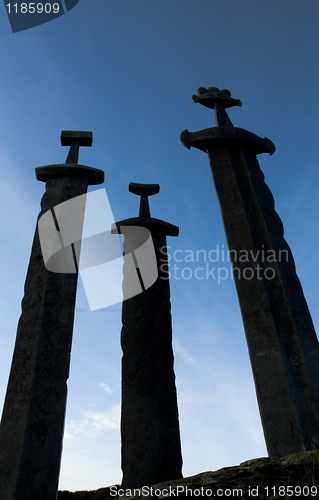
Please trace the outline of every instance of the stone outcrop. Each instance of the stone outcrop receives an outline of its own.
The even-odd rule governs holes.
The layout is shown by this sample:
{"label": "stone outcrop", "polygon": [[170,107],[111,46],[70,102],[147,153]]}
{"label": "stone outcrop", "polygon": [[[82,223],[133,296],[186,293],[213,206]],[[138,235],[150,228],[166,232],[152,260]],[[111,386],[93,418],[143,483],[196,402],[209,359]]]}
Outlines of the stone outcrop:
{"label": "stone outcrop", "polygon": [[[216,498],[225,499],[234,498],[268,500],[294,498],[300,498],[319,499],[319,451],[308,451],[291,455],[279,459],[271,458],[262,458],[245,461],[238,466],[226,467],[216,471],[202,473],[182,479],[158,484],[147,490],[126,491],[126,496],[119,485],[92,491],[70,493],[60,491],[57,500],[120,500],[138,499],[149,500],[153,498],[202,498],[211,499]],[[115,492],[121,494],[116,496]]]}

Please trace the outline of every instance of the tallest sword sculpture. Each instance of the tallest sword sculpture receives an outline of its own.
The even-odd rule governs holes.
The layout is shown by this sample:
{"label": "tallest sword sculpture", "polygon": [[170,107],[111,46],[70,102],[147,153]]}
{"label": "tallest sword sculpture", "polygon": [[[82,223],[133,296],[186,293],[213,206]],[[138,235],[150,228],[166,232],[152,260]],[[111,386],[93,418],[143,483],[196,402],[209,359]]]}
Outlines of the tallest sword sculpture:
{"label": "tallest sword sculpture", "polygon": [[193,100],[215,111],[216,127],[193,133],[185,131],[181,134],[181,141],[186,148],[195,147],[207,153],[221,210],[250,357],[266,444],[270,456],[278,457],[319,446],[319,345],[307,304],[296,272],[292,253],[283,236],[283,225],[274,208],[274,201],[255,156],[265,152],[272,154],[276,149],[269,139],[263,139],[245,130],[233,127],[225,109],[234,106],[241,106],[241,102],[232,98],[230,92],[213,87],[199,88]]}

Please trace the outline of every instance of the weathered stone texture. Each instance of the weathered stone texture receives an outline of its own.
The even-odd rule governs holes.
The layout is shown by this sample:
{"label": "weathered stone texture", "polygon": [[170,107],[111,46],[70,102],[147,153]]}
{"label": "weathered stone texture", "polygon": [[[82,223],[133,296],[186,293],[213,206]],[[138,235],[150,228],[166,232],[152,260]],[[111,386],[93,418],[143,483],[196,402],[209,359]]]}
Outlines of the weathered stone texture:
{"label": "weathered stone texture", "polygon": [[[152,286],[138,295],[123,302],[121,344],[123,352],[122,365],[122,416],[121,421],[123,485],[133,487],[181,477],[181,469],[182,465],[174,369],[173,362],[170,294],[168,276],[160,270],[160,276]],[[159,248],[166,245],[166,237],[161,232],[152,230],[152,238],[156,249],[159,267],[163,265],[163,254],[159,254]]]}
{"label": "weathered stone texture", "polygon": [[[19,322],[13,359],[0,430],[1,486],[3,499],[54,500],[56,495],[55,479],[59,473],[67,390],[66,382],[68,378],[77,282],[77,274],[50,273],[44,266],[37,229],[36,229],[25,287],[25,294],[22,304],[22,312]],[[42,211],[40,215],[61,202],[86,192],[88,183],[84,180],[76,181],[68,179],[52,179],[47,182],[47,191],[42,200]]]}
{"label": "weathered stone texture", "polygon": [[[295,269],[291,252],[283,237],[283,230],[281,222],[273,207],[273,201],[266,183],[259,182],[257,193],[251,180],[250,171],[256,178],[261,172],[256,158],[248,152],[207,149],[209,156],[216,189],[220,203],[229,249],[237,252],[231,255],[234,272],[234,277],[238,294],[256,386],[257,394],[267,445],[271,456],[279,456],[300,451],[304,445],[307,449],[311,449],[313,437],[319,436],[318,418],[319,412],[314,390],[317,384],[316,376],[311,380],[308,370],[308,366],[314,374],[315,367],[309,358],[307,365],[299,338],[305,334],[312,339],[313,346],[312,353],[313,358],[318,356],[317,340],[309,313]],[[271,262],[259,258],[255,261],[256,255],[266,255],[268,250],[273,250],[277,261]],[[239,262],[238,257],[243,249],[250,253],[250,261]],[[299,330],[294,317],[304,322],[307,326],[304,332]],[[279,255],[280,250],[287,250],[288,259],[281,262]],[[293,310],[293,304],[289,303],[289,297],[294,297],[294,302],[298,304],[299,313]],[[264,278],[264,272],[273,275],[267,269],[273,270],[274,277],[270,279]],[[267,199],[266,217],[268,222],[267,226],[263,211]],[[260,280],[256,270],[256,265],[260,265]],[[282,269],[289,278],[283,281]],[[250,268],[254,270],[254,275],[251,280]],[[260,205],[258,194],[263,202],[263,206]],[[247,280],[244,273],[248,269]],[[247,165],[251,167],[249,172]]]}

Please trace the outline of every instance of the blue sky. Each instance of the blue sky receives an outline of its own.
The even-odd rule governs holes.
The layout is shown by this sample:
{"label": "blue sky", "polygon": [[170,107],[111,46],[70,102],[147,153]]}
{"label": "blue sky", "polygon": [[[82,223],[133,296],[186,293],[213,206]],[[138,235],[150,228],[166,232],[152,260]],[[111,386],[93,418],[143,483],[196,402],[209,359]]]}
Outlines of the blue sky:
{"label": "blue sky", "polygon": [[[186,150],[178,139],[182,130],[197,131],[214,125],[213,112],[192,102],[191,97],[199,86],[227,88],[243,102],[243,107],[228,110],[234,125],[269,138],[276,146],[275,155],[259,155],[259,162],[275,198],[277,211],[284,222],[286,238],[292,250],[316,328],[319,322],[317,283],[319,271],[318,172],[318,34],[319,6],[315,0],[302,1],[210,0],[81,0],[70,12],[53,21],[24,32],[12,34],[4,5],[0,7],[1,75],[0,88],[1,244],[1,311],[0,398],[5,396],[30,249],[45,184],[35,180],[34,167],[66,161],[67,148],[60,147],[60,130],[88,130],[93,132],[93,147],[80,150],[80,163],[105,170],[105,190],[116,221],[138,215],[138,198],[127,191],[129,182],[160,183],[161,193],[149,199],[152,216],[180,226],[180,237],[168,239],[171,255],[178,249],[180,258],[189,250],[213,250],[226,245],[220,212],[206,155],[198,150]],[[176,378],[185,476],[236,464],[266,454],[242,323],[234,283],[230,278],[219,283],[211,279],[193,279],[171,279],[171,292]],[[121,309],[119,305],[91,312],[81,282],[78,289],[60,489],[92,489],[121,482],[119,421],[120,397],[120,349]],[[201,262],[175,264],[195,270]]]}

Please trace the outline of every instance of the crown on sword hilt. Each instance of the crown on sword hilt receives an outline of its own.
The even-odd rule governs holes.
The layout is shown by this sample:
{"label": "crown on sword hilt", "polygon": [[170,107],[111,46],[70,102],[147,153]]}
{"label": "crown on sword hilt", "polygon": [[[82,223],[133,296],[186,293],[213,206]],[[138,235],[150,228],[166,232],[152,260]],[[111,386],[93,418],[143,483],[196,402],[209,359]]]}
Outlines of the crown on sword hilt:
{"label": "crown on sword hilt", "polygon": [[224,126],[233,127],[232,123],[227,114],[226,109],[235,106],[242,107],[242,102],[238,99],[232,99],[230,90],[224,89],[220,90],[216,87],[209,87],[207,88],[201,87],[197,89],[198,95],[193,95],[192,98],[195,103],[199,103],[208,108],[214,109],[215,113],[216,126]]}

